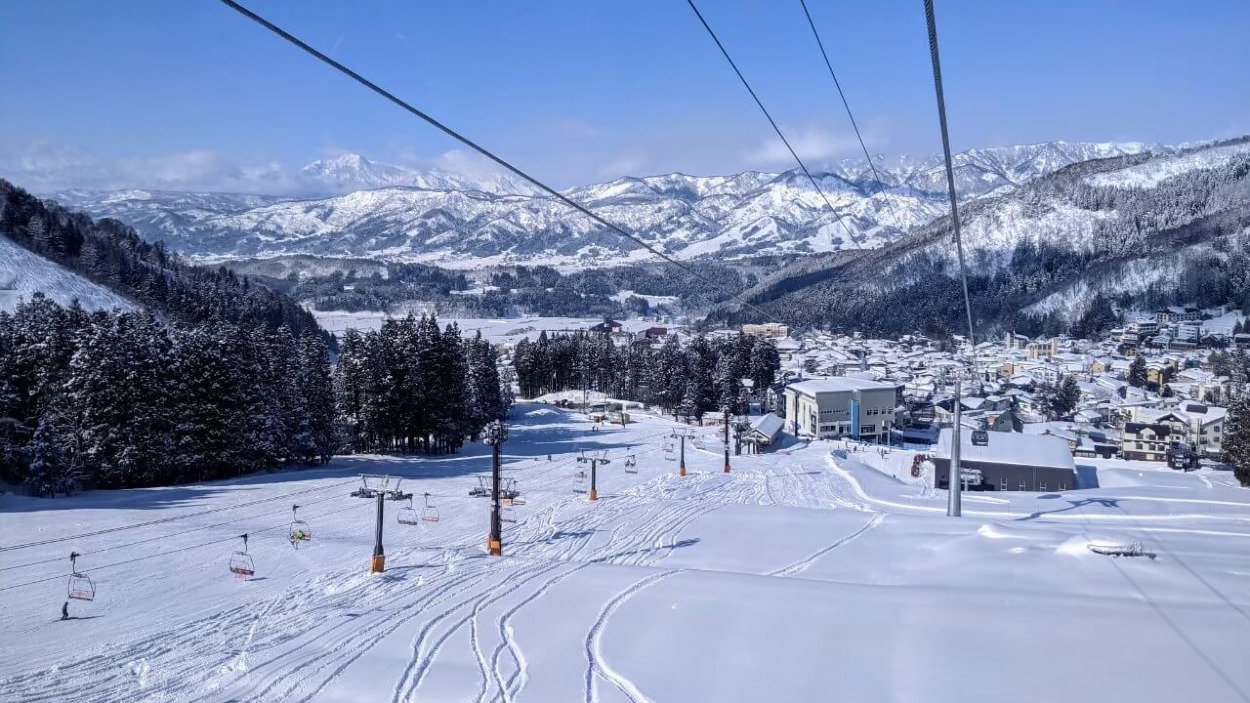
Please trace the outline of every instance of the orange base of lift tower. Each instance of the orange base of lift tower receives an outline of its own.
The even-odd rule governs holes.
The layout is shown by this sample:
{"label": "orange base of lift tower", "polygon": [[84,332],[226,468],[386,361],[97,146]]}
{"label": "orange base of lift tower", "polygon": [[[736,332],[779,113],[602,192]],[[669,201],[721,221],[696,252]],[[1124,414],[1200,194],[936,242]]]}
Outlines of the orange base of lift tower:
{"label": "orange base of lift tower", "polygon": [[598,497],[597,490],[592,488],[589,492],[588,497],[590,501],[597,501]]}
{"label": "orange base of lift tower", "polygon": [[730,466],[727,462],[723,469],[723,473],[730,473]]}
{"label": "orange base of lift tower", "polygon": [[686,474],[686,470],[684,466],[680,466],[679,469],[678,475],[684,477]]}
{"label": "orange base of lift tower", "polygon": [[488,538],[488,550],[490,555],[495,556],[502,556],[502,546],[500,541]]}
{"label": "orange base of lift tower", "polygon": [[385,569],[385,555],[376,555],[371,557],[371,564],[370,573],[382,573]]}

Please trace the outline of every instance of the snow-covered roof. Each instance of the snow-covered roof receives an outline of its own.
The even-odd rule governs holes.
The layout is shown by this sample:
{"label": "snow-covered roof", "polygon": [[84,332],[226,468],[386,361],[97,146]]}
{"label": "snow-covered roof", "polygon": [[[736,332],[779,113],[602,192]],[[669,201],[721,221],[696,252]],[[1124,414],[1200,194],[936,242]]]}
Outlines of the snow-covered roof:
{"label": "snow-covered roof", "polygon": [[876,382],[863,379],[841,376],[822,379],[813,379],[790,384],[789,388],[793,389],[797,392],[812,396],[822,393],[827,393],[872,390],[893,390],[897,387],[893,384]]}
{"label": "snow-covered roof", "polygon": [[[983,446],[974,445],[971,440],[972,432],[966,429],[961,434],[961,460],[1075,470],[1075,465],[1066,440],[1054,436],[987,431],[989,442]],[[949,457],[952,440],[952,433],[949,428],[941,430],[935,449],[938,456]]]}
{"label": "snow-covered roof", "polygon": [[772,413],[767,413],[751,423],[751,428],[772,440],[784,427],[784,419]]}

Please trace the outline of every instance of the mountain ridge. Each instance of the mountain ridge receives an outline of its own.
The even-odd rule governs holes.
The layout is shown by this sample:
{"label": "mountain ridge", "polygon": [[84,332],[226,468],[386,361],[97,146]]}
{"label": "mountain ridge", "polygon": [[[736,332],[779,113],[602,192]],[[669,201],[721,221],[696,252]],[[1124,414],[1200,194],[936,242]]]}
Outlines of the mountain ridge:
{"label": "mountain ridge", "polygon": [[[394,185],[317,198],[140,191],[100,192],[65,191],[53,196],[97,216],[113,217],[134,226],[147,240],[159,241],[191,258],[206,261],[300,255],[360,257],[468,268],[497,264],[545,264],[576,268],[644,261],[650,255],[546,195],[481,190],[456,180],[432,178],[419,185]],[[883,245],[940,215],[945,209],[945,176],[934,170],[937,157],[905,158],[905,167],[882,173],[883,188],[850,161],[831,171],[815,173],[824,191],[823,197],[795,170],[773,173],[752,171],[718,176],[694,176],[678,173],[623,178],[566,189],[565,194],[677,259],[741,259],[761,255],[790,256]],[[1143,143],[1054,143],[973,150],[956,155],[957,189],[965,200],[1006,192],[1085,156],[1146,152]],[[350,155],[312,169],[320,176],[341,183],[392,183],[416,173]],[[835,206],[832,214],[825,205],[825,196]]]}

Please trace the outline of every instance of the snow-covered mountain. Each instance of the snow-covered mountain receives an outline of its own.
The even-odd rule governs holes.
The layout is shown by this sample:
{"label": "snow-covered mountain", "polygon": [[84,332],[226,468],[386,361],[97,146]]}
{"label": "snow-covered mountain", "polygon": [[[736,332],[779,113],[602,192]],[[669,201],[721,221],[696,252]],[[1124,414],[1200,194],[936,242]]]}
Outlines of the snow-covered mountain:
{"label": "snow-covered mountain", "polygon": [[[963,244],[972,281],[974,314],[986,324],[1027,325],[1030,318],[1047,320],[1052,326],[1077,322],[1097,296],[1124,305],[1196,304],[1204,306],[1250,304],[1250,145],[1250,136],[1225,142],[1084,161],[1018,187],[1012,192],[984,197],[961,206]],[[949,217],[943,216],[878,251],[811,257],[774,272],[744,297],[755,305],[770,305],[780,320],[899,334],[951,321],[948,331],[962,332],[962,302]]]}
{"label": "snow-covered mountain", "polygon": [[[141,234],[194,258],[213,260],[298,254],[359,257],[470,267],[499,263],[543,263],[568,266],[605,265],[650,257],[643,249],[572,210],[554,198],[531,191],[508,178],[476,182],[446,173],[420,172],[348,155],[308,165],[301,174],[331,190],[357,189],[331,198],[299,199],[243,195],[125,191],[105,193],[63,192],[54,197],[98,216],[114,217],[136,227]],[[568,189],[566,195],[659,249],[683,259],[732,259],[766,255],[793,255],[882,246],[945,212],[945,181],[940,158],[900,158],[877,165],[884,184],[877,185],[866,162],[847,162],[816,176],[834,211],[799,171],[702,177],[677,174],[625,179]],[[1004,194],[1043,175],[1078,161],[1144,152],[1142,144],[1080,144],[1054,143],[969,151],[956,155],[957,189],[964,199]]]}
{"label": "snow-covered mountain", "polygon": [[439,170],[420,170],[402,166],[371,161],[360,155],[348,153],[331,159],[316,160],[299,170],[299,178],[312,190],[320,190],[328,195],[354,191],[396,187],[408,187],[435,190],[464,191],[476,191],[499,194],[531,194],[537,191],[529,184],[506,175],[492,175],[479,178],[471,178]]}

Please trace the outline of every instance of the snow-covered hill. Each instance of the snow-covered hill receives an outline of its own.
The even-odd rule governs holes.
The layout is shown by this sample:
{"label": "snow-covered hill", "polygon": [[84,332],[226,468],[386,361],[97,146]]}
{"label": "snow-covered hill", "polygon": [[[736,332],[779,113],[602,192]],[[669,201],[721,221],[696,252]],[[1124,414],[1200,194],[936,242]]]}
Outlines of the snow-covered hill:
{"label": "snow-covered hill", "polygon": [[69,305],[75,298],[87,311],[102,310],[135,310],[136,306],[110,290],[92,282],[65,268],[23,248],[0,233],[0,310],[12,312],[20,300],[29,300],[34,293],[42,293],[51,300],[63,305]]}
{"label": "snow-covered hill", "polygon": [[[506,178],[484,181],[372,162],[351,154],[308,165],[302,174],[332,190],[361,189],[327,198],[293,200],[260,196],[129,191],[110,193],[61,192],[55,197],[98,216],[114,217],[134,226],[148,240],[161,240],[186,255],[207,260],[298,254],[361,257],[467,267],[498,263],[540,263],[589,267],[649,257],[637,246],[551,199]],[[875,182],[866,163],[847,162],[817,178],[835,213],[799,171],[702,177],[678,174],[622,179],[567,190],[569,197],[679,259],[733,259],[764,255],[801,254],[883,246],[944,212],[945,183],[940,160],[903,158],[879,165],[884,189]],[[965,199],[1005,193],[1073,162],[1145,151],[1142,144],[1079,144],[1055,143],[969,151],[957,155],[957,188]]]}

